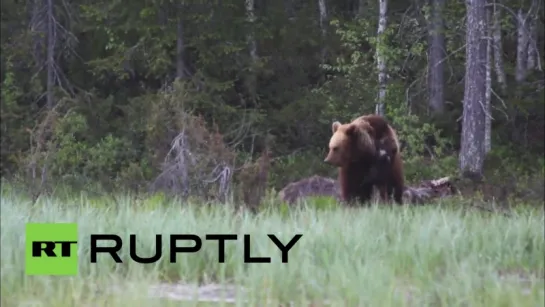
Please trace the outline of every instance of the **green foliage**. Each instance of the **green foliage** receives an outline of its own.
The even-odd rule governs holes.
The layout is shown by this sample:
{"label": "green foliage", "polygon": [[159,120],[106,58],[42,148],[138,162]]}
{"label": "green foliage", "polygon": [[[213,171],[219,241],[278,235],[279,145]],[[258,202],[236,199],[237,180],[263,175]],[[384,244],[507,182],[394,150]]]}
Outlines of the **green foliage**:
{"label": "green foliage", "polygon": [[61,178],[64,177],[78,177],[88,181],[106,182],[107,180],[111,180],[110,175],[119,172],[124,168],[131,157],[131,146],[126,140],[118,138],[110,134],[91,145],[86,139],[86,134],[89,129],[87,121],[83,115],[76,113],[69,113],[68,115],[59,120],[55,128],[53,137],[56,141],[54,153],[55,157],[51,166],[52,176]]}
{"label": "green foliage", "polygon": [[[379,49],[384,54],[388,68],[396,69],[396,63],[400,63],[405,53],[404,49],[393,47],[388,38],[394,35],[395,26],[390,27],[384,34],[385,41],[382,45],[377,47],[377,38],[372,36],[371,25],[368,21],[359,19],[341,28],[337,20],[332,21],[332,25],[337,26],[336,31],[344,45],[349,51],[350,56],[348,62],[341,58],[337,58],[338,65],[324,65],[325,69],[344,73],[342,81],[346,81],[345,90],[355,96],[360,105],[350,109],[344,109],[345,114],[338,114],[344,118],[354,118],[360,115],[371,111],[373,105],[368,104],[368,101],[374,101],[374,99],[361,99],[361,97],[370,97],[372,93],[376,93],[378,88],[376,77],[371,78],[369,72],[373,70],[372,76],[376,76],[376,71],[371,62],[362,55],[361,50],[362,44],[369,43]],[[442,157],[449,141],[440,136],[440,130],[432,123],[423,122],[417,115],[412,114],[405,98],[405,90],[402,80],[392,78],[387,85],[386,108],[386,116],[397,130],[399,138],[406,144],[403,154],[404,159],[410,161],[426,153],[426,140],[432,137],[436,140],[436,145],[433,150],[436,157]],[[413,54],[423,54],[425,49],[422,44],[415,43],[409,52]],[[336,97],[337,91],[326,89],[325,95]],[[332,108],[340,104],[331,104]],[[358,88],[352,85],[359,84]]]}
{"label": "green foliage", "polygon": [[330,177],[335,177],[336,169],[328,165],[323,162],[326,153],[315,150],[310,150],[305,152],[301,152],[286,156],[277,158],[272,164],[271,171],[269,177],[269,185],[279,190],[288,184],[295,181],[315,175],[320,175]]}
{"label": "green foliage", "polygon": [[24,153],[23,152],[28,146],[25,141],[27,140],[28,126],[29,121],[26,117],[25,111],[19,103],[20,100],[23,96],[23,92],[14,73],[12,61],[8,58],[4,66],[5,67],[0,96],[1,101],[0,126],[0,172],[4,175],[5,171],[20,163]]}
{"label": "green foliage", "polygon": [[278,214],[283,217],[288,218],[293,214],[293,210],[297,210],[303,208],[303,210],[324,211],[331,211],[342,208],[336,199],[328,196],[309,196],[300,201],[295,204],[289,204],[285,202],[279,202],[277,198],[273,197],[270,199],[273,201],[262,203],[262,207],[260,207],[260,212],[263,214]]}
{"label": "green foliage", "polygon": [[[56,2],[54,8],[56,36],[48,36],[44,2],[34,2],[24,6],[9,0],[3,2],[1,29],[1,86],[0,170],[2,175],[28,179],[28,170],[44,169],[49,187],[72,182],[78,189],[101,185],[109,189],[144,189],[162,172],[163,163],[176,135],[196,118],[203,118],[202,130],[219,131],[223,148],[236,155],[233,176],[237,173],[239,165],[256,158],[267,142],[273,159],[269,175],[269,187],[280,189],[289,183],[312,175],[335,176],[335,169],[323,163],[331,123],[336,120],[345,122],[363,114],[374,113],[377,94],[376,50],[384,55],[388,72],[386,114],[405,146],[403,151],[408,182],[456,174],[456,151],[460,134],[458,120],[462,113],[465,67],[465,3],[453,1],[446,2],[443,16],[446,47],[445,86],[446,112],[438,116],[428,116],[427,68],[429,5],[400,1],[390,1],[386,32],[377,38],[377,3],[367,3],[364,10],[355,2],[327,2],[328,21],[322,28],[317,21],[319,8],[317,1],[256,3],[254,22],[249,22],[244,2],[230,0],[206,3],[159,1],[85,1],[80,3]],[[510,10],[529,9],[528,4],[505,2],[502,11],[504,62],[509,84],[503,93],[494,82],[493,109],[493,151],[490,157],[501,171],[520,175],[521,181],[541,175],[534,165],[543,156],[544,96],[542,71],[529,71],[526,84],[516,84],[513,79],[516,62],[516,25]],[[54,110],[44,110],[48,79],[53,82],[56,100]],[[54,65],[46,66],[48,37],[55,37]],[[540,6],[537,45],[543,46],[542,18],[544,10]],[[256,59],[250,53],[250,33],[254,36],[257,53]],[[184,64],[184,75],[178,76],[178,64]],[[37,173],[31,182],[40,181]]]}
{"label": "green foliage", "polygon": [[410,184],[414,184],[419,182],[422,180],[427,180],[436,179],[442,176],[454,176],[457,174],[458,164],[458,155],[449,155],[439,158],[441,159],[432,159],[420,156],[415,156],[404,159],[404,170],[406,181]]}
{"label": "green foliage", "polygon": [[309,198],[305,200],[305,205],[310,208],[314,208],[316,210],[328,210],[337,209],[339,208],[339,204],[337,200],[332,197],[322,196],[315,196],[313,197],[309,197]]}

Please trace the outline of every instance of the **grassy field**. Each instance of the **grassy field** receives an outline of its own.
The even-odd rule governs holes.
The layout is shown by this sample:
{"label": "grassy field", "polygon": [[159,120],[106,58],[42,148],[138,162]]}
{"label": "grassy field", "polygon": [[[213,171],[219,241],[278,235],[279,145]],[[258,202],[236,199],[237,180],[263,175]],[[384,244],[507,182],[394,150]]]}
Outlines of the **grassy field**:
{"label": "grassy field", "polygon": [[[274,210],[256,216],[232,213],[228,206],[209,208],[172,203],[166,206],[155,198],[137,200],[126,197],[109,202],[82,196],[71,201],[50,199],[43,199],[33,206],[25,199],[10,191],[2,191],[1,199],[1,306],[219,306],[224,304],[176,300],[159,293],[157,288],[170,289],[171,297],[176,297],[176,285],[213,284],[228,285],[242,290],[230,290],[237,303],[224,305],[257,306],[277,306],[291,302],[296,306],[430,306],[544,306],[544,255],[544,210],[522,210],[509,216],[462,209],[454,205],[431,205],[414,208],[373,207],[358,209],[314,209],[307,207],[288,211]],[[177,256],[177,263],[168,263],[168,241],[163,244],[163,258],[154,264],[142,265],[129,261],[128,246],[123,246],[123,264],[116,264],[106,255],[99,256],[98,264],[90,264],[88,244],[90,233],[116,233],[128,244],[129,233],[138,235],[137,251],[141,257],[154,254],[154,234],[195,233],[203,236],[209,233],[252,234],[252,256],[271,256],[273,264],[243,264],[243,238],[236,242],[226,242],[226,263],[219,264],[217,243],[204,241],[201,251],[195,254]],[[25,276],[24,266],[25,244],[25,226],[26,222],[77,222],[79,226],[79,247],[80,273],[75,277]],[[280,263],[280,250],[266,237],[270,232],[286,243],[296,232],[304,235],[289,253],[289,264]],[[220,299],[217,294],[204,294],[210,298]]]}

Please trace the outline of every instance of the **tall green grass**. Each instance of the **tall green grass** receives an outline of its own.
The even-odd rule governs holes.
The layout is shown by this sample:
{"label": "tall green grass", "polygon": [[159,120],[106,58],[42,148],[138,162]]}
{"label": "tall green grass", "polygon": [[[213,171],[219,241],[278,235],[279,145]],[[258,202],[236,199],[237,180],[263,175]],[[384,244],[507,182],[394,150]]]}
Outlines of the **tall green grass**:
{"label": "tall green grass", "polygon": [[[544,223],[543,211],[523,211],[510,216],[482,213],[433,205],[411,208],[373,206],[369,208],[316,210],[309,206],[290,210],[287,214],[274,210],[255,215],[234,213],[229,206],[206,207],[176,203],[157,205],[157,199],[138,200],[126,197],[110,203],[82,197],[68,201],[44,199],[33,206],[28,201],[14,193],[4,191],[1,197],[1,306],[196,306],[197,302],[183,302],[148,297],[150,287],[164,283],[215,283],[232,284],[244,287],[237,295],[237,306],[278,306],[282,303],[294,302],[295,306],[323,305],[327,302],[334,306],[539,306],[545,305],[543,275],[545,262]],[[25,242],[24,232],[26,222],[76,222],[79,226],[79,245],[80,272],[78,277],[25,276],[24,268]],[[252,234],[252,255],[273,257],[271,264],[243,264],[243,237],[237,242],[226,242],[225,263],[219,264],[217,242],[204,241],[201,251],[195,254],[179,255],[176,263],[169,263],[167,239],[163,244],[163,258],[155,264],[143,265],[132,262],[128,254],[128,234],[136,234],[138,239],[137,253],[141,256],[153,256],[155,234],[167,235],[177,233],[195,233],[201,236],[211,233]],[[120,235],[125,243],[121,254],[124,264],[116,264],[106,255],[99,256],[97,264],[89,264],[89,237],[90,233],[112,233]],[[289,253],[289,264],[280,263],[280,250],[266,237],[273,232],[284,244],[298,232],[304,235]]]}

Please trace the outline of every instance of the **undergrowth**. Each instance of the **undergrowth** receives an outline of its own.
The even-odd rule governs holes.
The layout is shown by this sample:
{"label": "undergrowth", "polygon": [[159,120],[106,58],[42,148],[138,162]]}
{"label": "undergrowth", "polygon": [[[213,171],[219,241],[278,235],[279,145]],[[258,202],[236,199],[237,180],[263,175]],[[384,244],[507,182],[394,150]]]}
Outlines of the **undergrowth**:
{"label": "undergrowth", "polygon": [[[257,214],[234,210],[230,205],[207,206],[170,200],[158,195],[148,197],[122,196],[94,197],[82,194],[71,199],[42,197],[35,203],[12,188],[3,187],[1,198],[1,228],[2,306],[19,306],[40,302],[39,306],[147,306],[173,306],[176,302],[148,298],[150,286],[166,283],[235,284],[245,289],[237,295],[237,305],[254,306],[269,304],[277,306],[291,301],[300,306],[332,304],[342,306],[541,306],[545,303],[544,292],[545,245],[543,232],[544,210],[520,207],[508,215],[472,209],[457,202],[446,202],[417,207],[390,207],[376,204],[367,208],[342,208],[328,205],[323,199],[293,207],[271,205]],[[128,243],[129,234],[137,234],[139,256],[153,256],[155,234],[194,233],[202,237],[211,233],[252,234],[251,250],[252,256],[267,256],[273,259],[271,264],[243,264],[243,237],[235,242],[226,242],[224,263],[218,263],[217,242],[203,240],[202,249],[196,254],[178,255],[176,263],[169,263],[169,242],[163,242],[163,257],[155,264],[142,265],[130,261],[125,243],[120,256],[125,263],[117,264],[106,255],[99,256],[97,264],[89,264],[89,237],[90,233],[114,233]],[[25,230],[27,222],[77,222],[79,230],[79,273],[78,277],[24,276]],[[286,243],[297,233],[304,235],[289,253],[289,264],[280,263],[280,250],[266,237],[270,232]]]}

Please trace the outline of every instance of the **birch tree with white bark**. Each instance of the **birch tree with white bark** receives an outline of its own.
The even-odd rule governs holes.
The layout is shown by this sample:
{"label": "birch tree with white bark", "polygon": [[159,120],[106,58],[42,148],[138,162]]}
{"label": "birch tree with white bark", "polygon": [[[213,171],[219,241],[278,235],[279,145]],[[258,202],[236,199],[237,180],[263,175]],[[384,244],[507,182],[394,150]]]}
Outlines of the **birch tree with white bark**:
{"label": "birch tree with white bark", "polygon": [[319,24],[322,36],[323,45],[321,51],[321,55],[322,63],[325,59],[326,53],[326,48],[325,44],[327,32],[327,24],[328,18],[326,0],[318,0],[319,12]]}
{"label": "birch tree with white bark", "polygon": [[539,21],[538,12],[541,7],[542,3],[538,1],[533,1],[532,10],[532,14],[528,13],[529,15],[527,19],[527,35],[528,39],[526,67],[528,71],[534,70],[538,70],[542,71],[540,60],[540,55],[538,51],[538,25]]}
{"label": "birch tree with white bark", "polygon": [[376,57],[378,74],[378,89],[377,102],[376,106],[375,113],[380,115],[384,115],[384,105],[386,96],[387,86],[387,76],[385,56],[384,52],[386,47],[384,41],[383,37],[386,30],[387,24],[387,18],[388,0],[379,0],[379,17],[377,33],[376,53]]}
{"label": "birch tree with white bark", "polygon": [[246,79],[246,87],[249,93],[250,97],[249,97],[252,102],[255,102],[257,89],[256,88],[257,84],[256,83],[256,65],[258,60],[257,49],[257,44],[255,36],[255,0],[245,0],[246,14],[246,20],[249,26],[247,31],[246,38],[250,55],[250,60],[249,75]]}
{"label": "birch tree with white bark", "polygon": [[541,66],[537,40],[538,35],[537,34],[538,12],[542,4],[542,2],[538,0],[533,0],[530,7],[528,9],[521,7],[518,9],[516,18],[517,26],[517,51],[515,79],[518,83],[525,81],[529,71],[535,69],[542,70]]}
{"label": "birch tree with white bark", "polygon": [[184,13],[182,10],[182,6],[181,4],[178,10],[177,31],[176,54],[176,77],[180,79],[185,79],[189,75],[186,67],[185,58],[185,50],[184,29],[184,25],[182,15]]}
{"label": "birch tree with white bark", "polygon": [[255,23],[255,0],[245,0],[246,16],[247,21],[249,24],[249,28],[247,34],[247,42],[251,61],[250,66],[250,72],[249,81],[247,86],[251,96],[251,99],[254,100],[256,96],[256,75],[255,66],[258,60],[257,45],[255,37],[254,27]]}
{"label": "birch tree with white bark", "polygon": [[486,155],[491,149],[491,124],[493,119],[491,113],[491,105],[492,83],[492,60],[493,38],[492,40],[493,32],[492,28],[490,25],[492,21],[492,11],[490,7],[486,9],[486,51],[485,94],[485,102],[484,106],[485,114],[485,129],[484,150]]}
{"label": "birch tree with white bark", "polygon": [[527,30],[527,24],[528,14],[524,13],[524,8],[519,8],[516,19],[517,23],[517,53],[516,64],[515,79],[517,82],[521,82],[525,80],[527,71],[528,50],[528,46],[529,38]]}
{"label": "birch tree with white bark", "polygon": [[254,28],[253,26],[255,22],[255,1],[253,0],[245,0],[246,10],[246,15],[248,23],[251,25],[247,35],[247,39],[248,43],[250,56],[252,60],[252,62],[256,62],[258,57],[257,52],[257,45],[255,39]]}
{"label": "birch tree with white bark", "polygon": [[429,23],[429,53],[428,76],[429,100],[429,106],[432,112],[436,114],[441,114],[444,110],[444,63],[446,56],[446,52],[443,16],[444,0],[431,0],[431,13]]}
{"label": "birch tree with white bark", "polygon": [[507,85],[506,80],[506,76],[504,66],[503,55],[502,38],[501,15],[502,17],[501,11],[497,4],[500,0],[496,0],[493,4],[492,11],[493,9],[492,18],[492,30],[493,50],[494,64],[496,79],[503,93],[506,89]]}
{"label": "birch tree with white bark", "polygon": [[485,112],[486,90],[486,70],[487,46],[486,29],[487,25],[486,20],[486,10],[485,8],[486,0],[468,0],[466,3],[467,12],[466,37],[466,64],[465,83],[462,124],[461,145],[459,157],[459,163],[460,169],[464,175],[468,175],[475,178],[482,175],[485,153],[485,126],[486,116]]}

